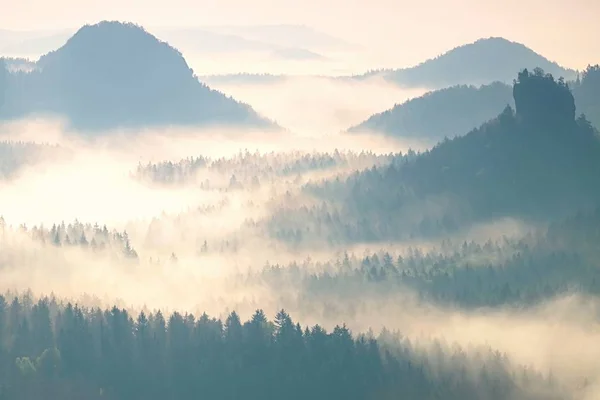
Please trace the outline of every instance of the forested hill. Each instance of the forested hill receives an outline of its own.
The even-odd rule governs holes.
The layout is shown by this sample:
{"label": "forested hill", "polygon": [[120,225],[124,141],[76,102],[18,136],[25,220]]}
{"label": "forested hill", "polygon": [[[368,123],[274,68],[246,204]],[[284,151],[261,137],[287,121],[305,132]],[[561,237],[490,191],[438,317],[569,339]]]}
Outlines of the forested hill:
{"label": "forested hill", "polygon": [[465,133],[497,116],[499,110],[508,105],[513,105],[512,94],[512,87],[500,82],[490,84],[479,87],[463,85],[459,85],[430,92],[423,96],[411,99],[390,109],[372,116],[365,121],[349,129],[349,133],[366,132],[380,133],[395,136],[425,138],[441,140],[445,137],[452,137]]}
{"label": "forested hill", "polygon": [[250,106],[231,99],[199,82],[180,52],[134,24],[104,21],[95,25],[85,25],[60,48],[41,57],[34,72],[1,73],[0,82],[3,88],[4,102],[0,112],[0,118],[18,118],[32,113],[55,114],[66,116],[74,127],[82,129],[101,129],[125,126],[129,127],[188,124],[198,125],[213,124],[268,126],[273,124],[259,116]]}
{"label": "forested hill", "polygon": [[411,163],[385,175],[410,189],[418,196],[424,197],[448,194],[456,197],[463,210],[476,218],[491,218],[495,216],[510,215],[547,217],[558,212],[573,212],[579,206],[585,206],[600,200],[600,188],[595,183],[600,175],[600,144],[592,126],[583,118],[575,119],[576,113],[574,99],[567,85],[538,69],[533,74],[525,70],[520,73],[513,89],[516,113],[509,106],[495,119],[474,130],[465,136],[443,142]]}
{"label": "forested hill", "polygon": [[520,73],[513,89],[516,111],[509,105],[494,119],[465,135],[441,142],[431,150],[416,156],[400,157],[388,166],[371,168],[346,179],[309,184],[305,190],[321,201],[329,201],[329,207],[319,206],[308,209],[284,209],[272,218],[270,225],[274,236],[285,237],[297,223],[334,241],[353,242],[396,240],[417,236],[430,237],[469,227],[474,223],[491,221],[497,218],[510,217],[544,223],[600,204],[600,187],[597,183],[600,175],[600,143],[597,132],[585,117],[576,117],[575,103],[570,88],[563,82],[537,68],[532,74],[526,70]]}
{"label": "forested hill", "polygon": [[361,79],[376,75],[380,75],[391,82],[408,87],[419,87],[438,88],[461,84],[485,84],[496,81],[511,83],[515,73],[524,68],[532,69],[539,67],[556,76],[562,76],[566,79],[575,79],[576,72],[562,67],[530,49],[524,45],[498,37],[483,38],[471,43],[457,47],[435,58],[431,59],[412,67],[402,69],[373,71],[359,77]]}

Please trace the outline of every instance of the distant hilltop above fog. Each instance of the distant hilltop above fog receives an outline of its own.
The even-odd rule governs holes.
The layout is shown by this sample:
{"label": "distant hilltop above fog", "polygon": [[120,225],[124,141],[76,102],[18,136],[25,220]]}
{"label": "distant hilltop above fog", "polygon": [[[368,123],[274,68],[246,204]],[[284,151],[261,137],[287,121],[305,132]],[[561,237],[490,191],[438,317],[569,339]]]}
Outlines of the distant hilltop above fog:
{"label": "distant hilltop above fog", "polygon": [[[372,78],[382,78],[389,83],[408,88],[442,89],[454,86],[471,85],[478,86],[491,84],[496,82],[512,85],[514,76],[525,67],[531,70],[539,67],[556,77],[562,77],[567,81],[574,81],[577,76],[577,71],[563,67],[551,61],[522,44],[498,37],[480,39],[474,42],[457,47],[438,56],[408,68],[371,70],[365,73],[351,76],[319,76],[344,82],[361,81],[368,80]],[[215,84],[269,84],[300,77],[304,78],[309,75],[298,76],[263,73],[233,73],[231,74],[216,74],[201,77],[206,81]]]}
{"label": "distant hilltop above fog", "polygon": [[575,79],[577,73],[573,70],[564,68],[523,45],[500,37],[493,37],[478,40],[472,43],[457,47],[435,58],[430,59],[412,67],[400,69],[372,71],[354,78],[361,79],[377,76],[382,76],[387,80],[396,84],[409,87],[419,87],[438,88],[462,84],[485,84],[496,81],[511,83],[516,73],[524,68],[534,69],[538,67],[557,77],[563,77],[568,80]]}
{"label": "distant hilltop above fog", "polygon": [[229,125],[259,127],[270,127],[275,125],[257,114],[252,108],[208,87],[199,81],[179,51],[134,24],[104,21],[94,25],[87,25],[78,30],[62,47],[41,57],[32,72],[8,71],[4,61],[0,74],[0,88],[3,94],[0,112],[1,119],[19,118],[32,114],[47,114],[65,116],[74,128],[84,130],[97,130],[124,127],[129,128],[168,125]]}

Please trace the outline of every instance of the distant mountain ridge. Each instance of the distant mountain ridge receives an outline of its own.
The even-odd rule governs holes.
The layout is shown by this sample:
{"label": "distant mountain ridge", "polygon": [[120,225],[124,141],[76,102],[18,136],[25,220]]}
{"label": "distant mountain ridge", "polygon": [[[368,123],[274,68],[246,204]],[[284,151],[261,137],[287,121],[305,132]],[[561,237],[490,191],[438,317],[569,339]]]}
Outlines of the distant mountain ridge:
{"label": "distant mountain ridge", "polygon": [[27,57],[37,58],[40,54],[45,53],[62,45],[73,35],[74,31],[69,29],[59,30],[49,30],[18,31],[4,30],[0,29],[0,56]]}
{"label": "distant mountain ridge", "polygon": [[273,123],[258,115],[250,106],[236,101],[210,88],[199,81],[179,51],[147,32],[142,27],[129,23],[104,21],[97,24],[84,26],[60,48],[41,57],[37,63],[37,69],[29,73],[8,74],[4,108],[0,110],[0,118],[16,118],[34,113],[65,115],[75,128],[88,130],[165,125],[205,125],[218,124],[263,127],[272,127]]}
{"label": "distant mountain ridge", "polygon": [[[516,74],[524,68],[532,69],[539,67],[557,77],[563,77],[569,81],[574,81],[579,73],[573,69],[565,68],[551,61],[522,44],[510,41],[501,37],[481,38],[474,42],[457,47],[444,53],[437,57],[425,61],[415,66],[406,68],[373,70],[362,74],[350,76],[322,76],[337,82],[349,82],[362,81],[377,77],[394,84],[404,87],[412,87],[427,88],[432,90],[464,85],[482,86],[497,82],[511,85]],[[203,78],[209,81],[231,84],[270,84],[297,77],[292,75],[244,73],[236,74],[209,75]],[[317,75],[308,75],[305,77],[317,77]]]}
{"label": "distant mountain ridge", "polygon": [[216,26],[211,28],[214,32],[218,32],[232,34],[284,48],[302,48],[315,51],[328,50],[348,50],[360,47],[353,43],[350,43],[342,39],[304,25],[276,24],[274,25],[227,26]]}
{"label": "distant mountain ridge", "polygon": [[539,67],[557,77],[563,77],[568,80],[575,79],[577,72],[563,67],[551,61],[522,44],[499,37],[489,37],[454,48],[437,57],[425,61],[413,67],[391,70],[372,71],[355,77],[355,79],[364,79],[374,76],[381,76],[389,81],[402,86],[437,88],[465,84],[486,84],[496,81],[511,83],[516,73],[524,68],[532,69]]}

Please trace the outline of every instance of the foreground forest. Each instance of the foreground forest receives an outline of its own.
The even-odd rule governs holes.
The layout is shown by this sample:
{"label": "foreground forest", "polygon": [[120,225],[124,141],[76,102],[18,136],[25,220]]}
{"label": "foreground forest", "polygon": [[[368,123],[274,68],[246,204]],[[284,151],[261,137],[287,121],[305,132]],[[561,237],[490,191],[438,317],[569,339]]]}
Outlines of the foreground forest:
{"label": "foreground forest", "polygon": [[522,367],[514,366],[503,356],[486,347],[466,351],[436,342],[430,344],[435,360],[426,356],[407,339],[384,332],[377,339],[369,335],[353,336],[345,326],[336,326],[331,333],[319,326],[303,327],[282,310],[270,321],[262,310],[257,310],[248,321],[242,322],[234,311],[223,321],[203,314],[197,318],[190,314],[174,313],[166,317],[159,311],[148,315],[142,312],[136,317],[115,307],[109,310],[87,309],[46,299],[34,303],[26,296],[8,302],[0,296],[1,339],[0,366],[4,382],[0,389],[0,398],[36,399],[41,397],[98,399],[103,398],[151,399],[204,397],[235,400],[241,396],[251,399],[273,398],[282,394],[291,399],[318,398],[380,399],[410,397],[435,400],[441,395],[449,399],[557,399],[566,398],[554,380]]}

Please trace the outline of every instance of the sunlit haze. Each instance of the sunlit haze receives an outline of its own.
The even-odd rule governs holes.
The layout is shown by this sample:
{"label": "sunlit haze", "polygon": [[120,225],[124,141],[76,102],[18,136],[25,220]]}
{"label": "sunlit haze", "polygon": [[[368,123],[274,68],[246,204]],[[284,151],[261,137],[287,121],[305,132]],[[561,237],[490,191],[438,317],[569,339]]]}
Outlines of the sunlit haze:
{"label": "sunlit haze", "polygon": [[306,400],[600,400],[600,244],[600,0],[529,0],[316,1],[0,0],[0,400],[189,400]]}
{"label": "sunlit haze", "polygon": [[349,55],[333,68],[342,71],[372,68],[409,66],[437,55],[451,48],[483,37],[500,36],[523,43],[553,60],[570,67],[579,69],[600,61],[600,27],[597,23],[597,17],[600,13],[600,3],[594,0],[580,0],[573,2],[566,0],[517,0],[497,1],[461,0],[450,2],[444,0],[410,1],[374,0],[370,2],[359,0],[348,1],[332,0],[324,2],[310,0],[301,2],[260,0],[251,2],[238,0],[199,2],[187,0],[159,1],[128,0],[124,1],[59,0],[54,2],[36,1],[20,1],[3,3],[0,18],[0,29],[15,30],[45,30],[76,29],[86,23],[95,23],[104,19],[132,21],[143,25],[151,31],[163,28],[289,24],[305,25],[361,46],[361,57]]}

